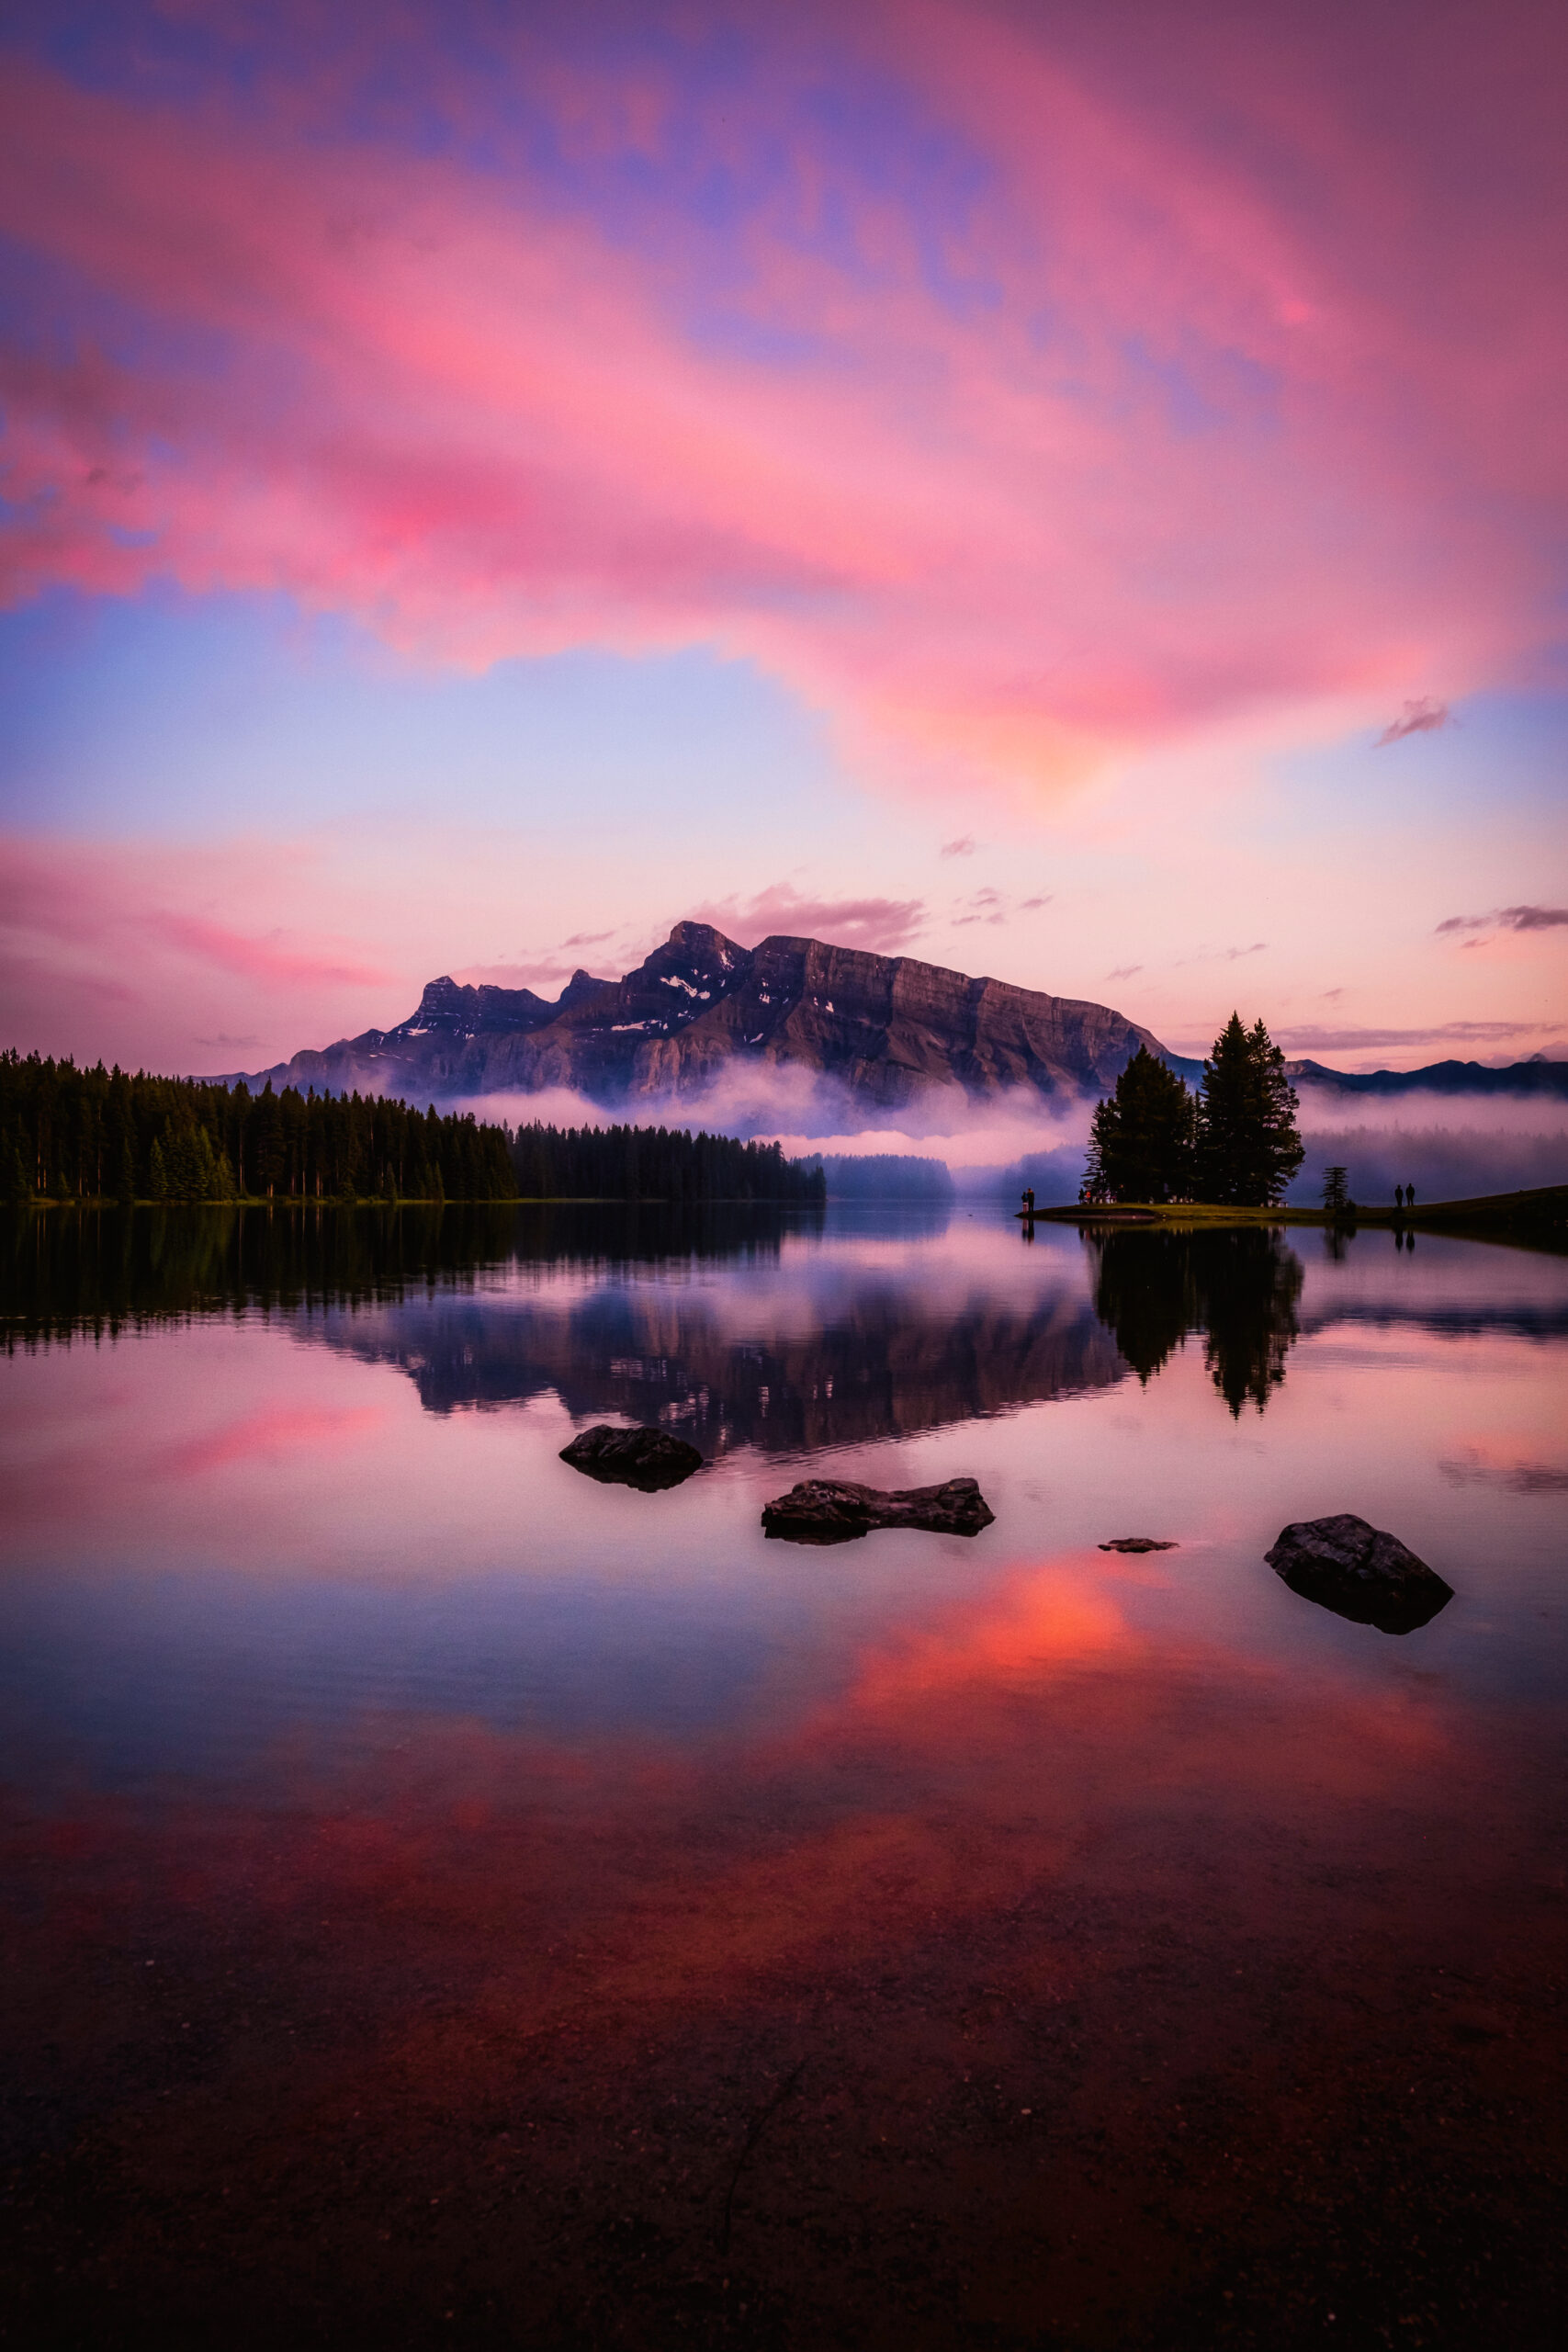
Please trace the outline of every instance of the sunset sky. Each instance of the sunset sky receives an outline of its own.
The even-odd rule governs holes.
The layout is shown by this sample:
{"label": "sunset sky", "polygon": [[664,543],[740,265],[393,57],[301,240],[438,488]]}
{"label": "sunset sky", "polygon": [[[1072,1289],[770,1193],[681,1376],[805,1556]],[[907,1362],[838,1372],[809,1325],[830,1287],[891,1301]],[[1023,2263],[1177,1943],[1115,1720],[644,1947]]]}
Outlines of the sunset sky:
{"label": "sunset sky", "polygon": [[252,1067],[405,1014],[438,972],[556,990],[576,965],[618,974],[684,916],[705,915],[742,940],[800,931],[1114,1004],[1180,1051],[1202,1050],[1235,1003],[1292,1049],[1351,1069],[1568,1051],[1568,10],[1522,0],[1155,0],[495,5],[18,4],[0,22],[0,1043],[185,1071]]}

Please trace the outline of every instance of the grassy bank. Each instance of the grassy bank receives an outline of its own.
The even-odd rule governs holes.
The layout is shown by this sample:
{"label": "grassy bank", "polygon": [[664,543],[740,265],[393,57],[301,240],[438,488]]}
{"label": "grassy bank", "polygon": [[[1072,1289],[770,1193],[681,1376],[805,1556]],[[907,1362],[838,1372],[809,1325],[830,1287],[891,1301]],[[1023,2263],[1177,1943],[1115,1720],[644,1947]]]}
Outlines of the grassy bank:
{"label": "grassy bank", "polygon": [[1379,1227],[1518,1235],[1568,1242],[1568,1184],[1422,1204],[1404,1211],[1388,1204],[1357,1206],[1352,1216],[1337,1217],[1323,1209],[1305,1206],[1247,1207],[1192,1203],[1165,1204],[1122,1203],[1099,1208],[1075,1204],[1034,1211],[1035,1221],[1120,1223],[1188,1228],[1218,1226],[1280,1225],[1354,1227]]}

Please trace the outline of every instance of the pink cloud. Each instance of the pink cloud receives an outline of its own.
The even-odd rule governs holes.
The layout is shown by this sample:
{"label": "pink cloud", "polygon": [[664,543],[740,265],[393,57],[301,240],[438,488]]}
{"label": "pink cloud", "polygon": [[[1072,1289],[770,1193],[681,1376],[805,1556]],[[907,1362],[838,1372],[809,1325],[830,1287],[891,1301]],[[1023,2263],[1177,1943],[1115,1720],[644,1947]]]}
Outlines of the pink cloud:
{"label": "pink cloud", "polygon": [[265,1010],[289,1029],[319,1020],[322,999],[352,1004],[358,990],[380,1001],[398,976],[340,937],[300,922],[254,931],[206,911],[214,900],[240,912],[250,899],[271,904],[321,896],[299,853],[241,842],[209,853],[146,846],[47,842],[0,836],[0,982],[6,1017],[3,1043],[56,1052],[73,1050],[83,1035],[93,1040],[91,1051],[136,1063],[147,1055],[170,1070],[209,1066],[223,1034],[256,1044],[254,1023],[235,1017]]}
{"label": "pink cloud", "polygon": [[[640,648],[712,640],[773,665],[885,758],[1032,784],[1077,775],[1111,752],[1307,700],[1389,695],[1429,676],[1450,694],[1528,672],[1549,625],[1548,535],[1568,489],[1560,418],[1568,337],[1554,291],[1564,182],[1545,13],[1501,9],[1482,43],[1425,18],[1400,119],[1391,123],[1348,23],[1284,7],[1245,23],[1067,9],[1046,20],[943,0],[907,0],[841,17],[806,10],[757,40],[757,69],[696,131],[716,158],[777,141],[780,187],[738,215],[728,249],[730,335],[694,326],[713,273],[679,209],[647,204],[636,250],[556,188],[330,126],[333,82],[257,82],[243,108],[92,93],[18,63],[0,97],[0,218],[15,243],[157,323],[129,361],[86,330],[15,346],[3,369],[8,595],[60,582],[125,593],[159,575],[195,588],[273,588],[366,618],[393,643],[469,664],[586,642]],[[974,194],[933,232],[825,147],[799,91],[852,67],[983,164]],[[507,67],[554,116],[569,153],[669,165],[684,118],[678,73],[602,60],[587,81],[541,61],[521,34]],[[481,111],[435,44],[432,87],[458,128]],[[160,355],[164,329],[218,355],[198,373]]]}
{"label": "pink cloud", "polygon": [[288,945],[283,933],[261,939],[250,937],[211,921],[160,910],[133,920],[152,934],[196,960],[246,978],[309,987],[321,985],[373,986],[389,981],[391,975],[382,967],[353,962],[319,950]]}
{"label": "pink cloud", "polygon": [[1448,705],[1429,697],[1405,701],[1399,718],[1388,723],[1377,738],[1374,748],[1382,749],[1415,734],[1438,731],[1452,723],[1452,715]]}
{"label": "pink cloud", "polygon": [[927,920],[924,905],[919,900],[897,900],[876,897],[829,899],[798,895],[789,885],[776,885],[744,901],[732,898],[694,910],[694,919],[707,922],[752,945],[767,935],[816,937],[829,944],[885,954],[902,954]]}

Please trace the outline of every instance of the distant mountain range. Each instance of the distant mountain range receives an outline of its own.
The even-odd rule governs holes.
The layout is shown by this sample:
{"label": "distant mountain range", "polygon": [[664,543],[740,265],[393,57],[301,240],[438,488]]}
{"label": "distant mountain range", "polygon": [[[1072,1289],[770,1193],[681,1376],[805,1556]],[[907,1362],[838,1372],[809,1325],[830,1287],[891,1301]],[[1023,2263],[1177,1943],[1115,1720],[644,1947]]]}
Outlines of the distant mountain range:
{"label": "distant mountain range", "polygon": [[1393,1095],[1419,1091],[1449,1095],[1504,1095],[1568,1099],[1568,1063],[1538,1057],[1500,1068],[1450,1059],[1406,1071],[1381,1070],[1370,1073],[1345,1073],[1310,1060],[1287,1060],[1286,1068],[1293,1082],[1360,1095]]}
{"label": "distant mountain range", "polygon": [[[493,1093],[571,1089],[603,1106],[647,1114],[656,1103],[691,1102],[736,1063],[804,1069],[834,1080],[863,1108],[895,1112],[933,1086],[957,1086],[974,1099],[1023,1087],[1045,1098],[1105,1092],[1142,1043],[1191,1081],[1202,1065],[1167,1051],[1152,1034],[1112,1009],[922,964],[778,934],[748,950],[707,924],[684,922],[637,967],[615,981],[578,970],[553,1003],[527,989],[462,986],[445,977],[426,985],[417,1012],[393,1028],[367,1032],[247,1076],[249,1083],[396,1094],[446,1102]],[[1322,1087],[1385,1094],[1424,1086],[1443,1092],[1506,1091],[1568,1095],[1568,1064],[1525,1063],[1506,1072],[1451,1062],[1412,1072],[1356,1076],[1298,1061],[1292,1073]]]}

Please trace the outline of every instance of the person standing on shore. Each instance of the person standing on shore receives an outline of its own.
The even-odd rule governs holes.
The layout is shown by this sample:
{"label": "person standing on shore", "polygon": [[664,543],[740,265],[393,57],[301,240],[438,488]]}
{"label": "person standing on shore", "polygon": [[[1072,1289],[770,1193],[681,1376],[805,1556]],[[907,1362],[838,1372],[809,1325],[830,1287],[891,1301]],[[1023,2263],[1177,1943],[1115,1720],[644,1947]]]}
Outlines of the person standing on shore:
{"label": "person standing on shore", "polygon": [[1404,1192],[1403,1186],[1396,1185],[1394,1196],[1395,1208],[1397,1212],[1403,1212],[1404,1204]]}

